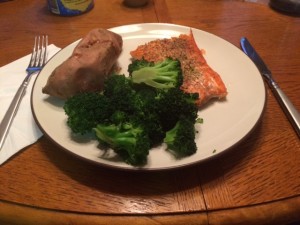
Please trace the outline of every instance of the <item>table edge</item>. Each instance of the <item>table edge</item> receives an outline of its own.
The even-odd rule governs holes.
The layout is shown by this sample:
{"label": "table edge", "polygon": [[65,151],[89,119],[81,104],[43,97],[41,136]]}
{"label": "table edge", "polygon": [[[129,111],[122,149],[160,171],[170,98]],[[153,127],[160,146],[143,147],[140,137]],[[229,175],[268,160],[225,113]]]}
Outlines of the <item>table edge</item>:
{"label": "table edge", "polygon": [[182,213],[156,213],[138,214],[134,213],[130,214],[111,214],[103,213],[95,214],[71,212],[59,210],[48,209],[36,207],[10,202],[0,200],[0,223],[9,224],[38,224],[42,225],[51,224],[57,224],[66,225],[71,223],[78,224],[113,224],[117,225],[136,224],[148,225],[167,224],[179,225],[188,224],[192,225],[209,224],[229,224],[233,225],[238,224],[286,224],[300,221],[300,195],[296,195],[296,196],[275,201],[248,206],[226,209],[188,212]]}
{"label": "table edge", "polygon": [[210,224],[229,224],[233,225],[242,224],[268,224],[272,225],[277,224],[288,224],[296,222],[300,222],[300,194],[295,196],[286,198],[270,202],[236,208],[216,210],[208,211],[208,220]]}

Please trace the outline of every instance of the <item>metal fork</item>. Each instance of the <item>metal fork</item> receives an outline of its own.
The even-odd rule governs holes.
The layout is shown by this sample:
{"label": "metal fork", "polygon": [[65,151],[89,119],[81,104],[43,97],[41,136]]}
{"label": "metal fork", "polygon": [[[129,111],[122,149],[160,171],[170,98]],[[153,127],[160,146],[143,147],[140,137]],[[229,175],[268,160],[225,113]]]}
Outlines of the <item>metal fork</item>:
{"label": "metal fork", "polygon": [[0,125],[0,150],[1,150],[3,146],[8,133],[12,122],[21,102],[22,99],[25,93],[29,82],[32,75],[33,74],[40,71],[46,63],[47,55],[48,36],[47,35],[44,35],[40,36],[36,36],[34,41],[34,45],[29,64],[26,70],[27,74],[25,78],[16,93]]}

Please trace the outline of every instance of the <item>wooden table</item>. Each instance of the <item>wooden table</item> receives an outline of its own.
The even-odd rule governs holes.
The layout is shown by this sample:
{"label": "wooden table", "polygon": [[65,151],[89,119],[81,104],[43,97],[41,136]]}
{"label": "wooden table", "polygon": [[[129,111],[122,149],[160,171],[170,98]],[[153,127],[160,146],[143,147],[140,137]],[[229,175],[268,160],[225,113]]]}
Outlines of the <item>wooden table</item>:
{"label": "wooden table", "polygon": [[[221,156],[195,166],[177,170],[146,173],[133,173],[105,168],[93,165],[74,157],[60,149],[45,136],[32,145],[26,148],[0,167],[0,224],[161,224],[279,224],[288,224],[300,220],[300,144],[299,139],[278,104],[271,91],[267,87],[267,99],[266,108],[261,121],[248,138],[232,149]],[[279,13],[269,7],[266,0],[257,1],[201,0],[151,0],[147,6],[140,8],[128,8],[123,5],[121,0],[102,1],[96,0],[94,9],[86,14],[74,17],[62,17],[51,14],[46,7],[46,1],[30,0],[0,2],[0,67],[30,53],[32,41],[35,34],[47,33],[54,44],[62,48],[85,35],[90,30],[97,27],[109,28],[126,24],[154,22],[174,23],[200,29],[217,35],[237,46],[242,35],[248,37],[273,72],[275,78],[297,108],[300,109],[300,18]]]}

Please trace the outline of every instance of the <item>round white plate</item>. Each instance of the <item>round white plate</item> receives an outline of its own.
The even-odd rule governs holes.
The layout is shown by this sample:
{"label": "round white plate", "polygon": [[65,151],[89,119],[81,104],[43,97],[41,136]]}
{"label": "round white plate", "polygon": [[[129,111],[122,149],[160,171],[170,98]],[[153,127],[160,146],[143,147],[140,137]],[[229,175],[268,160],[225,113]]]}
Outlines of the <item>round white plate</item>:
{"label": "round white plate", "polygon": [[[164,145],[154,149],[150,150],[147,164],[141,168],[134,167],[123,162],[117,157],[109,153],[105,153],[97,147],[97,141],[87,137],[76,137],[71,133],[69,128],[66,124],[67,118],[63,109],[63,101],[49,96],[42,93],[42,87],[44,87],[51,72],[68,57],[70,56],[78,41],[71,44],[59,52],[48,62],[40,73],[35,82],[32,92],[32,110],[37,123],[43,132],[51,139],[62,148],[76,155],[93,162],[103,165],[121,169],[136,170],[158,170],[175,168],[190,165],[204,160],[220,154],[239,142],[250,133],[259,120],[264,108],[266,96],[263,80],[259,72],[256,67],[248,57],[239,49],[230,43],[212,34],[196,29],[192,28],[195,39],[199,48],[205,50],[205,57],[209,65],[220,74],[228,90],[228,95],[225,101],[213,101],[199,111],[199,116],[205,120],[203,124],[197,125],[196,129],[200,132],[196,134],[196,141],[198,149],[196,153],[192,156],[180,159],[173,158],[173,155],[166,151]],[[191,31],[189,27],[170,24],[150,23],[148,24],[137,24],[118,27],[110,29],[112,31],[122,35],[124,44],[122,53],[119,59],[120,66],[122,67],[122,73],[127,74],[127,67],[130,62],[130,51],[135,49],[137,46],[158,38],[169,38],[174,36],[178,36],[183,33],[187,34]]]}

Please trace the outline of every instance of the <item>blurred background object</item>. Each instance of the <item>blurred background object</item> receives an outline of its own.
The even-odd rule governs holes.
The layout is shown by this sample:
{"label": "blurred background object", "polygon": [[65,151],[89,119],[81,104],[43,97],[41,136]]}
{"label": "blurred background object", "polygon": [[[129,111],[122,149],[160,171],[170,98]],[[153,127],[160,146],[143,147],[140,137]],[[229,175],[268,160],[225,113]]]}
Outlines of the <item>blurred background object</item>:
{"label": "blurred background object", "polygon": [[276,10],[287,13],[290,13],[300,15],[300,0],[270,0],[270,6]]}
{"label": "blurred background object", "polygon": [[47,0],[49,10],[53,13],[58,15],[67,16],[72,16],[79,15],[86,12],[90,11],[94,6],[94,1],[92,0]]}
{"label": "blurred background object", "polygon": [[124,0],[124,4],[127,6],[132,7],[140,7],[146,5],[148,2],[148,0]]}

